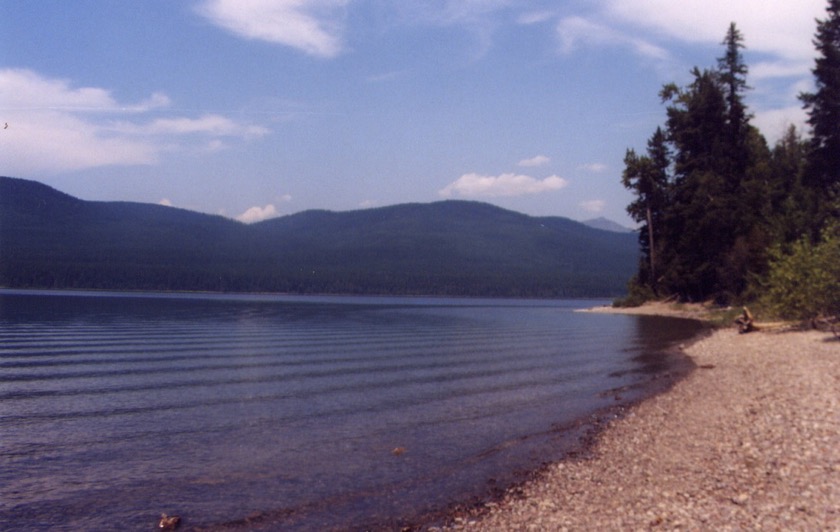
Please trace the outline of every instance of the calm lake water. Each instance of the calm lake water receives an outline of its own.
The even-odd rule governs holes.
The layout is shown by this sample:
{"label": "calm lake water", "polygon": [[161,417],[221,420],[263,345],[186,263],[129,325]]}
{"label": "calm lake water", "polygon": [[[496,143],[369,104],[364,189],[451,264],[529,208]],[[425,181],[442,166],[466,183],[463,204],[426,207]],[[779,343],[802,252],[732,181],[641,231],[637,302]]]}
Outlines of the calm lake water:
{"label": "calm lake water", "polygon": [[603,408],[640,397],[677,358],[663,349],[699,333],[700,324],[685,320],[572,312],[606,302],[401,298],[311,297],[34,292],[0,290],[0,530],[152,530],[161,512],[182,515],[185,528],[315,530],[397,526],[482,495],[563,454],[580,436],[567,428]]}

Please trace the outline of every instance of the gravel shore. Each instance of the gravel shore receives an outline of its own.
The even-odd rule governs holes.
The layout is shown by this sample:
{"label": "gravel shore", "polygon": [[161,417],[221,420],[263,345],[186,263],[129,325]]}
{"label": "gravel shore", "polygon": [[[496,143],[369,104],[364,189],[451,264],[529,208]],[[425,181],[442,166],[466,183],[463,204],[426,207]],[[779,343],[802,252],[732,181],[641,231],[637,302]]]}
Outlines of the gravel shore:
{"label": "gravel shore", "polygon": [[840,530],[840,344],[830,333],[762,331],[740,335],[733,329],[719,330],[684,349],[699,368],[668,392],[641,403],[607,426],[587,458],[551,465],[533,481],[509,490],[502,500],[455,519],[446,529],[507,531],[546,530]]}

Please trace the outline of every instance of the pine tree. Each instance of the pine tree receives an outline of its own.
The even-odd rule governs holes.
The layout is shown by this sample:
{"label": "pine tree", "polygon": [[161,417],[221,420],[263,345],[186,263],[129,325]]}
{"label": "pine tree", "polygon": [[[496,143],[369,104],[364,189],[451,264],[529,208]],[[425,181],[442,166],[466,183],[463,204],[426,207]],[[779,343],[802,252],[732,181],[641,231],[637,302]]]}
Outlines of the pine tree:
{"label": "pine tree", "polygon": [[770,203],[770,212],[774,242],[781,244],[791,243],[810,231],[811,222],[808,210],[808,199],[802,184],[809,144],[801,135],[795,126],[791,125],[781,139],[777,142],[772,151],[770,166],[771,176],[768,182],[766,195]]}
{"label": "pine tree", "polygon": [[799,95],[809,116],[808,123],[811,127],[811,142],[804,182],[813,195],[814,209],[814,223],[812,227],[812,235],[817,232],[830,218],[838,216],[835,208],[836,202],[831,196],[840,194],[840,0],[829,0],[826,19],[817,21],[817,29],[814,42],[818,54],[813,71],[815,79],[815,92]]}
{"label": "pine tree", "polygon": [[729,170],[731,185],[737,186],[738,177],[743,176],[749,163],[747,140],[750,116],[746,113],[746,106],[743,101],[743,93],[749,89],[746,80],[748,68],[743,59],[741,49],[745,48],[742,35],[733,21],[728,29],[726,37],[722,43],[725,47],[725,54],[718,59],[718,73],[725,92],[727,107],[726,141],[729,152],[727,159],[731,166]]}
{"label": "pine tree", "polygon": [[744,293],[750,275],[761,272],[766,266],[766,248],[773,236],[771,202],[766,190],[772,175],[770,151],[763,137],[750,123],[750,115],[744,102],[744,92],[749,88],[746,79],[748,69],[742,57],[743,37],[734,22],[729,27],[723,43],[725,52],[713,70],[692,69],[693,82],[683,88],[668,83],[659,94],[667,107],[666,131],[658,130],[648,144],[648,155],[641,157],[630,149],[625,159],[624,185],[636,193],[637,198],[628,208],[628,213],[643,224],[640,242],[646,261],[641,264],[636,281],[658,289],[661,294],[674,294],[685,300],[704,300],[711,297],[728,302]]}
{"label": "pine tree", "polygon": [[642,223],[639,235],[639,241],[644,259],[640,264],[637,282],[648,286],[655,294],[657,290],[657,245],[661,246],[660,238],[663,214],[668,202],[670,153],[666,143],[666,134],[658,127],[654,134],[648,142],[647,155],[638,157],[633,149],[627,150],[622,182],[625,187],[634,191],[637,197],[627,208],[627,212],[636,221]]}
{"label": "pine tree", "polygon": [[727,157],[727,108],[724,91],[715,72],[695,68],[692,72],[695,80],[683,90],[669,84],[662,91],[663,99],[671,102],[667,109],[667,124],[668,137],[674,148],[674,177],[669,206],[663,216],[663,238],[669,243],[661,255],[663,270],[663,285],[669,292],[678,294],[685,300],[702,300],[714,295],[719,284],[717,269],[725,253],[731,246],[735,218],[731,197],[731,187],[727,182],[730,166]]}

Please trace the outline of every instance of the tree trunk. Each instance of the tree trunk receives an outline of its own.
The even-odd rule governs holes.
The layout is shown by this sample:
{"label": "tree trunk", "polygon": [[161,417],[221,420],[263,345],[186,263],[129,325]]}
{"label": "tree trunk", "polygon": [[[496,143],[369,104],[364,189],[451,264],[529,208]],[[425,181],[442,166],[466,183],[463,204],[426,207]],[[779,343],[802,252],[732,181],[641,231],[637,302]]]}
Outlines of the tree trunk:
{"label": "tree trunk", "polygon": [[655,257],[654,234],[653,229],[651,208],[648,206],[646,210],[649,244],[650,273],[651,287],[655,295],[657,292],[656,284]]}

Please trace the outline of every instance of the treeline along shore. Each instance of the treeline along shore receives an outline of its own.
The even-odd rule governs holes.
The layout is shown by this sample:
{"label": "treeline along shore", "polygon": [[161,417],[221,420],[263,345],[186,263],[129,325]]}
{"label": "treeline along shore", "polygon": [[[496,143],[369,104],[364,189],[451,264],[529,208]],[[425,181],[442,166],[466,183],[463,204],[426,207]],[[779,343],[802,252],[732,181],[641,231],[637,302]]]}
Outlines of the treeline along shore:
{"label": "treeline along shore", "polygon": [[[774,328],[741,335],[733,328],[723,328],[683,348],[698,368],[667,392],[639,404],[608,425],[586,457],[553,464],[529,482],[509,490],[501,500],[455,516],[444,528],[453,530],[838,530],[840,521],[840,344],[831,333]],[[692,313],[659,304],[628,310],[604,308],[599,311],[620,312],[664,313],[683,317]]]}

